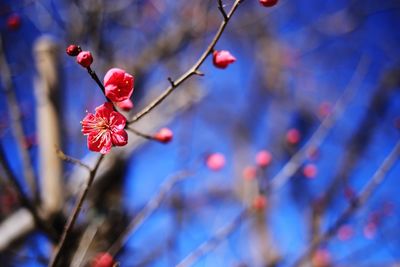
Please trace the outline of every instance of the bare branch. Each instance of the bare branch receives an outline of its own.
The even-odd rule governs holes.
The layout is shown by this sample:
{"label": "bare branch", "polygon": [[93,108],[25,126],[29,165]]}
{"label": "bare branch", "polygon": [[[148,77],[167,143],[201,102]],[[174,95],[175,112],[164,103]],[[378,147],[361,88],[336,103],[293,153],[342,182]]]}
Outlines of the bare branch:
{"label": "bare branch", "polygon": [[179,263],[175,266],[180,267],[187,267],[192,265],[198,261],[202,257],[213,250],[223,241],[238,228],[247,215],[247,211],[243,210],[234,220],[220,228],[212,237],[203,243],[194,250],[188,255]]}
{"label": "bare branch", "polygon": [[126,229],[118,238],[114,243],[109,250],[110,254],[115,255],[119,251],[129,238],[131,236],[135,233],[147,218],[152,215],[155,210],[159,207],[166,196],[171,190],[175,184],[189,177],[194,173],[186,170],[178,173],[169,177],[163,184],[160,188],[158,192],[153,196],[142,210],[135,216]]}
{"label": "bare branch", "polygon": [[361,207],[365,204],[372,194],[376,189],[384,180],[387,176],[387,173],[393,168],[395,164],[398,160],[400,155],[400,142],[398,142],[379,167],[371,178],[360,192],[358,196],[348,206],[342,213],[331,227],[323,234],[318,238],[313,241],[309,247],[295,262],[292,266],[301,266],[315,251],[321,244],[327,241],[336,234],[337,230]]}
{"label": "bare branch", "polygon": [[212,51],[220,38],[232,16],[235,12],[242,1],[240,0],[236,0],[227,16],[227,19],[222,21],[218,30],[211,42],[195,64],[191,67],[174,82],[174,86],[170,86],[160,95],[147,106],[137,113],[128,124],[134,123],[139,120],[148,113],[156,107],[166,98],[177,88],[192,76],[196,74],[198,75],[198,70],[203,63]]}
{"label": "bare branch", "polygon": [[56,148],[56,152],[58,157],[64,161],[80,166],[86,169],[90,172],[92,171],[91,168],[80,160],[67,155],[60,149],[58,148]]}
{"label": "bare branch", "polygon": [[83,203],[85,199],[94,180],[96,174],[101,162],[105,155],[101,155],[98,160],[94,168],[91,172],[85,187],[75,206],[71,215],[68,220],[63,232],[59,243],[55,249],[52,259],[50,262],[49,266],[53,267],[56,266],[61,256],[67,240],[72,231],[73,227],[78,216],[82,208]]}

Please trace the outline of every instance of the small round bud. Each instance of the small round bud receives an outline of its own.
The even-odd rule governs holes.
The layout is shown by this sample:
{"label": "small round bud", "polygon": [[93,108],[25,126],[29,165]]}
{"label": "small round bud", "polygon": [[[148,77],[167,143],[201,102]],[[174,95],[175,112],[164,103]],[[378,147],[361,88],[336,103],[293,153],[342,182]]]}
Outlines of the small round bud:
{"label": "small round bud", "polygon": [[16,30],[20,27],[21,23],[21,19],[19,15],[17,14],[11,14],[7,19],[7,28],[10,30]]}
{"label": "small round bud", "polygon": [[108,253],[105,252],[97,254],[91,265],[91,267],[112,267],[116,265],[116,263],[113,258],[109,253]]}
{"label": "small round bud", "polygon": [[299,143],[301,138],[301,135],[298,129],[293,128],[289,130],[288,131],[286,134],[286,138],[287,142],[291,145],[295,145]]}
{"label": "small round bud", "polygon": [[278,0],[259,0],[260,4],[264,6],[265,7],[271,7],[277,4],[278,2]]}
{"label": "small round bud", "polygon": [[173,132],[168,128],[161,128],[158,133],[155,134],[153,138],[158,141],[162,143],[169,143],[173,138]]}
{"label": "small round bud", "polygon": [[223,154],[219,153],[213,153],[208,156],[206,160],[206,164],[209,169],[214,171],[218,171],[222,169],[225,165],[225,157]]}
{"label": "small round bud", "polygon": [[265,209],[267,202],[266,197],[262,195],[258,195],[253,201],[252,206],[256,211],[261,211]]}
{"label": "small round bud", "polygon": [[77,56],[77,63],[86,68],[90,67],[91,63],[92,65],[93,59],[92,54],[88,51],[81,51]]}
{"label": "small round bud", "polygon": [[271,164],[272,158],[272,156],[270,152],[266,150],[261,150],[263,151],[258,152],[256,156],[256,162],[258,166],[264,168]]}
{"label": "small round bud", "polygon": [[310,164],[305,165],[302,170],[303,174],[306,178],[311,179],[315,178],[318,172],[318,169],[315,164],[310,163]]}
{"label": "small round bud", "polygon": [[229,65],[235,62],[236,60],[236,59],[230,52],[226,50],[222,50],[218,51],[217,50],[213,52],[213,63],[215,67],[219,68],[224,69]]}
{"label": "small round bud", "polygon": [[81,46],[74,45],[69,45],[66,49],[66,53],[70,56],[76,56],[82,51],[80,47]]}

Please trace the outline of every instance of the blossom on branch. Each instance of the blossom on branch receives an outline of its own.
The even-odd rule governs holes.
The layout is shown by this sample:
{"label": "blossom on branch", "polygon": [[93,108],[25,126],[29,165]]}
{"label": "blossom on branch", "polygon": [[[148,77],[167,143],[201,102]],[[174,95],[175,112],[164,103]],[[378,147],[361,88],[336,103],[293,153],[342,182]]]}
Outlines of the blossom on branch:
{"label": "blossom on branch", "polygon": [[112,146],[123,146],[127,144],[128,139],[128,135],[124,129],[126,124],[126,119],[123,115],[118,112],[113,110],[113,105],[109,102],[107,102],[102,105],[96,108],[95,113],[96,114],[88,113],[81,123],[82,125],[82,131],[84,135],[87,135],[87,142],[88,148],[92,151],[99,152],[103,154],[107,154],[110,150]]}
{"label": "blossom on branch", "polygon": [[113,102],[121,102],[129,99],[132,94],[134,85],[134,77],[123,70],[118,68],[111,68],[106,74],[104,78],[104,82],[105,92],[106,96]]}

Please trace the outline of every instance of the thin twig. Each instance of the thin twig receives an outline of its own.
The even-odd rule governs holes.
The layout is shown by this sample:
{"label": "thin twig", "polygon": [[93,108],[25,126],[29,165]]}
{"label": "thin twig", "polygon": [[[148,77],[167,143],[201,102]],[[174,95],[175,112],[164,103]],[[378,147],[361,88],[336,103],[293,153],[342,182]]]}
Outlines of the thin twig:
{"label": "thin twig", "polygon": [[126,129],[132,132],[137,135],[146,139],[153,140],[154,138],[153,136],[146,134],[143,133],[137,130],[132,128],[132,127],[127,126]]}
{"label": "thin twig", "polygon": [[356,90],[360,85],[367,71],[368,61],[366,57],[362,57],[359,62],[357,67],[348,85],[343,94],[336,103],[333,110],[322,122],[305,145],[291,157],[291,158],[277,174],[271,179],[270,190],[275,191],[286,183],[294,174],[299,168],[306,158],[307,153],[309,149],[319,147],[337,120],[343,112],[348,102],[354,95]]}
{"label": "thin twig", "polygon": [[68,162],[82,167],[86,169],[90,172],[91,172],[91,168],[80,160],[67,155],[60,149],[58,148],[56,148],[56,152],[58,157],[62,160]]}
{"label": "thin twig", "polygon": [[171,85],[160,95],[148,105],[135,115],[128,123],[129,124],[136,122],[156,107],[166,98],[177,88],[189,78],[194,75],[203,75],[198,70],[203,63],[206,59],[212,52],[216,44],[220,38],[232,16],[235,12],[242,1],[243,0],[236,0],[229,12],[226,19],[222,21],[219,28],[211,42],[203,53],[194,65],[192,66],[174,82],[175,87]]}
{"label": "thin twig", "polygon": [[222,4],[222,0],[218,0],[218,8],[220,11],[225,21],[228,19],[227,15],[224,8],[224,5]]}
{"label": "thin twig", "polygon": [[97,161],[95,167],[91,171],[87,182],[85,187],[74,208],[72,214],[69,218],[67,223],[62,234],[60,241],[54,251],[52,259],[49,264],[49,267],[55,267],[60,259],[62,252],[64,248],[67,243],[68,238],[72,231],[77,218],[82,208],[85,199],[94,180],[97,171],[104,156],[105,155],[101,155]]}
{"label": "thin twig", "polygon": [[200,245],[188,255],[179,263],[175,267],[187,267],[192,265],[197,262],[200,258],[204,256],[209,252],[213,250],[240,226],[243,220],[248,214],[247,210],[242,210],[238,216],[234,220],[220,228],[213,236],[204,242]]}
{"label": "thin twig", "polygon": [[17,192],[22,205],[28,209],[32,215],[37,226],[41,230],[49,237],[52,242],[57,242],[59,236],[55,230],[47,223],[43,219],[36,208],[32,203],[25,193],[22,186],[13,172],[8,162],[2,145],[0,143],[0,164],[4,170],[8,179],[13,185]]}
{"label": "thin twig", "polygon": [[398,160],[400,156],[400,142],[398,142],[379,167],[371,178],[360,192],[358,196],[354,199],[342,213],[331,227],[322,235],[314,240],[308,248],[295,262],[292,266],[301,266],[306,260],[312,256],[316,249],[323,243],[327,241],[334,236],[340,227],[349,220],[354,213],[361,207],[365,204],[372,194],[376,189],[384,180],[387,176],[387,173],[393,168],[395,164]]}
{"label": "thin twig", "polygon": [[19,107],[13,84],[11,71],[8,64],[5,56],[2,37],[0,35],[0,69],[3,82],[4,90],[7,100],[9,114],[11,118],[11,127],[14,135],[16,139],[18,150],[21,156],[22,160],[23,169],[25,178],[35,201],[39,199],[39,191],[37,185],[37,180],[34,173],[32,165],[32,161],[30,155],[28,151],[25,147],[26,139],[21,120],[22,116],[22,113]]}
{"label": "thin twig", "polygon": [[108,251],[111,255],[115,255],[123,246],[129,238],[131,236],[135,233],[147,218],[152,215],[155,210],[159,207],[166,196],[171,190],[175,184],[189,177],[194,173],[186,170],[177,173],[169,177],[163,184],[160,188],[158,192],[152,197],[146,205],[133,219],[128,226],[124,231],[113,244]]}

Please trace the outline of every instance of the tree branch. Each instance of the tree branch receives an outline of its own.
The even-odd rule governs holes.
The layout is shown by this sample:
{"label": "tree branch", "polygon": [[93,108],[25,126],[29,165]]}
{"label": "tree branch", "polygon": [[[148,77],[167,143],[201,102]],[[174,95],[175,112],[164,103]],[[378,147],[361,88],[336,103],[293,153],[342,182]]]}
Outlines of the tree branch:
{"label": "tree branch", "polygon": [[229,13],[226,19],[223,20],[217,32],[211,42],[195,64],[191,67],[182,75],[178,79],[174,81],[174,86],[171,85],[160,95],[147,106],[135,115],[128,123],[128,125],[133,123],[139,120],[160,104],[166,98],[177,88],[192,76],[195,75],[199,75],[198,70],[203,63],[214,48],[216,44],[220,38],[232,16],[235,12],[242,1],[240,0],[236,0]]}

